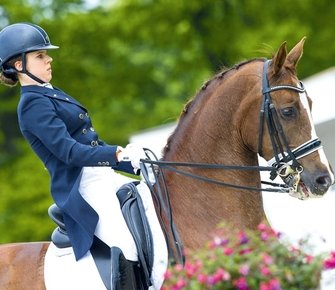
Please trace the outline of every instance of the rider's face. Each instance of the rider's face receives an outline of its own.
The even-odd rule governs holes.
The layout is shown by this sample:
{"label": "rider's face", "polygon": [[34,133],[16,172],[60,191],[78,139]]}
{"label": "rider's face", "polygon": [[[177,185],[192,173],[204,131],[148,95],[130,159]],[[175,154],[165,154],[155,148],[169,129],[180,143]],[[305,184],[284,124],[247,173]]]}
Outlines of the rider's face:
{"label": "rider's face", "polygon": [[[26,54],[26,69],[32,74],[43,81],[47,83],[52,79],[52,73],[51,66],[52,58],[47,54],[47,50],[40,50],[36,51],[30,52]],[[24,74],[19,74],[21,83],[23,85],[36,84],[37,82],[29,77],[28,75]],[[22,62],[18,61],[15,65],[18,70],[22,70]]]}

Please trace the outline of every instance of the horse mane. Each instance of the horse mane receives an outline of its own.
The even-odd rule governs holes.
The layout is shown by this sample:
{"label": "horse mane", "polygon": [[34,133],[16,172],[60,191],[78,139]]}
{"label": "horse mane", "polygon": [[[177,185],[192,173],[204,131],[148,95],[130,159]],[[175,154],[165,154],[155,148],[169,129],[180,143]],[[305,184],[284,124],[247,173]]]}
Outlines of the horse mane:
{"label": "horse mane", "polygon": [[170,148],[170,145],[177,131],[178,127],[182,122],[188,112],[195,103],[207,92],[206,90],[209,86],[210,85],[214,83],[217,83],[218,80],[222,80],[227,74],[228,73],[234,70],[238,70],[241,67],[250,63],[257,61],[264,61],[267,59],[263,58],[255,58],[253,59],[245,60],[238,63],[229,68],[225,68],[221,69],[221,71],[205,82],[198,91],[194,97],[193,97],[188,101],[186,103],[178,119],[178,124],[174,131],[169,137],[166,144],[162,152],[163,159]]}

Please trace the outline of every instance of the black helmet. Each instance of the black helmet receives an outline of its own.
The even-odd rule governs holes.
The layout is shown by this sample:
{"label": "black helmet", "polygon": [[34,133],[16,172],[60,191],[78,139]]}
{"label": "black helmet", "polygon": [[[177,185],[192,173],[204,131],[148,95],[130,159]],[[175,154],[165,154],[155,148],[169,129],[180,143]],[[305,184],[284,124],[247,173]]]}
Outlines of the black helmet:
{"label": "black helmet", "polygon": [[40,27],[36,25],[29,23],[16,23],[6,27],[0,31],[0,69],[2,69],[4,64],[9,60],[14,57],[23,53],[39,50],[57,49],[58,47],[51,44],[48,36],[46,32]]}

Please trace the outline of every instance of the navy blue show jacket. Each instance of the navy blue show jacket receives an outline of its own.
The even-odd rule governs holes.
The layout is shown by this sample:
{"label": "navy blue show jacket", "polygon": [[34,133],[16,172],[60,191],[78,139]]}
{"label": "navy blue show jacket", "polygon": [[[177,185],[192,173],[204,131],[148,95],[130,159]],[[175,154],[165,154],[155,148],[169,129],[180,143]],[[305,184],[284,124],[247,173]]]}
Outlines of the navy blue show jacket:
{"label": "navy blue show jacket", "polygon": [[18,105],[18,120],[21,132],[34,151],[43,162],[51,177],[51,193],[55,202],[63,211],[64,220],[74,251],[77,260],[84,256],[91,247],[95,230],[99,217],[95,211],[83,198],[79,192],[82,168],[86,166],[109,166],[117,170],[133,173],[133,169],[129,162],[117,162],[115,153],[118,146],[107,144],[100,140],[92,125],[91,120],[85,107],[73,98],[57,88],[52,89],[35,85],[21,87],[21,99]]}

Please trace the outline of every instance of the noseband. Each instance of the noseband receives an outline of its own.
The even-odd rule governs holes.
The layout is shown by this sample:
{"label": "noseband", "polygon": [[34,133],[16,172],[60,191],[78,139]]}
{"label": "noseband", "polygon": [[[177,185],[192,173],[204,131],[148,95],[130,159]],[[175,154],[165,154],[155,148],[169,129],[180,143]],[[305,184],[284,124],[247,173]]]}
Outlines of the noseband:
{"label": "noseband", "polygon": [[263,66],[262,91],[263,97],[260,111],[259,124],[258,153],[262,156],[262,143],[264,127],[265,122],[267,125],[268,131],[272,145],[274,156],[268,163],[272,168],[270,175],[271,180],[275,179],[278,175],[282,177],[285,183],[296,188],[300,180],[300,173],[304,170],[297,160],[321,148],[321,142],[318,138],[312,139],[292,150],[289,147],[286,136],[280,123],[276,109],[272,101],[270,93],[274,91],[283,90],[291,90],[300,93],[305,93],[306,91],[301,81],[300,83],[300,87],[288,85],[279,85],[270,87],[267,75],[269,65],[271,61],[266,59]]}

